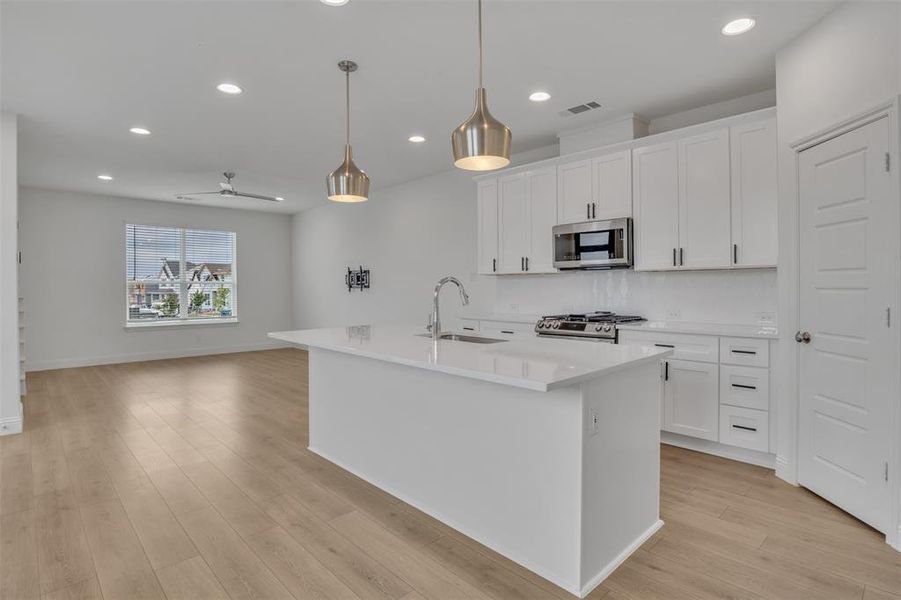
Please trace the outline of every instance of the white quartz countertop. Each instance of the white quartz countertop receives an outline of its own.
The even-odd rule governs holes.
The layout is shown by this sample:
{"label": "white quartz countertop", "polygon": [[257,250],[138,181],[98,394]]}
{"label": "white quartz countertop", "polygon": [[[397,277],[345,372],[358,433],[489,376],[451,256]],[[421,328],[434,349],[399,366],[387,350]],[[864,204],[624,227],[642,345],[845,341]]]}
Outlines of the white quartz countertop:
{"label": "white quartz countertop", "polygon": [[468,342],[443,340],[437,342],[417,334],[425,333],[421,328],[371,325],[348,327],[275,332],[268,337],[306,348],[320,348],[428,370],[500,384],[540,391],[546,391],[579,384],[616,371],[656,361],[670,354],[672,350],[634,345],[616,345],[591,341],[552,339],[535,337],[516,338],[493,344],[480,344]]}
{"label": "white quartz countertop", "polygon": [[775,339],[778,337],[778,331],[776,327],[759,325],[710,323],[679,321],[646,321],[635,323],[621,324],[616,327],[620,330],[629,330],[636,331],[710,335],[736,337]]}

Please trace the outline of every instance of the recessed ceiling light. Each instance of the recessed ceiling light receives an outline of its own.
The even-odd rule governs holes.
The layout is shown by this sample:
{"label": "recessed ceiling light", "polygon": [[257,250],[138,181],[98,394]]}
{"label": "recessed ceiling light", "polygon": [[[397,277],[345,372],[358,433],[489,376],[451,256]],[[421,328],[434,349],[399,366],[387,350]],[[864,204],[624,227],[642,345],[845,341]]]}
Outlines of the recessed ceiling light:
{"label": "recessed ceiling light", "polygon": [[242,93],[242,89],[237,85],[232,83],[225,82],[219,84],[216,88],[220,91],[227,94],[238,94]]}
{"label": "recessed ceiling light", "polygon": [[321,2],[322,3],[331,6],[341,6],[348,3],[349,0],[320,0]]}
{"label": "recessed ceiling light", "polygon": [[730,36],[739,35],[751,30],[756,24],[755,19],[748,17],[743,17],[731,21],[724,25],[721,31],[723,35]]}
{"label": "recessed ceiling light", "polygon": [[280,202],[284,201],[284,198],[279,196],[278,196],[274,198],[276,199],[275,200]]}
{"label": "recessed ceiling light", "polygon": [[530,94],[529,99],[534,102],[543,102],[548,100],[552,97],[548,92],[542,91],[537,91]]}
{"label": "recessed ceiling light", "polygon": [[150,130],[143,127],[132,127],[129,131],[134,134],[139,135],[145,136],[151,134]]}
{"label": "recessed ceiling light", "polygon": [[113,176],[106,174],[99,174],[101,175],[97,175],[97,179],[105,181],[109,181],[113,180]]}
{"label": "recessed ceiling light", "polygon": [[420,135],[413,135],[408,138],[408,141],[414,143],[421,143],[425,142],[425,137],[424,137]]}

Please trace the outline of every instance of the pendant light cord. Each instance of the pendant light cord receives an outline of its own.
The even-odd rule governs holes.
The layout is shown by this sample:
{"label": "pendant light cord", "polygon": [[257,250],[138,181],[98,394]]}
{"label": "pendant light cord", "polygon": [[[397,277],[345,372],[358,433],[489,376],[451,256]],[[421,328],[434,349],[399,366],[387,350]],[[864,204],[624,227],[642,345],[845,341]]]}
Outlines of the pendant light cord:
{"label": "pendant light cord", "polygon": [[350,103],[349,84],[350,72],[349,69],[346,73],[346,145],[350,147]]}
{"label": "pendant light cord", "polygon": [[482,38],[482,0],[478,0],[478,59],[479,63],[478,67],[479,85],[480,90],[483,86],[483,78],[482,67],[483,61]]}

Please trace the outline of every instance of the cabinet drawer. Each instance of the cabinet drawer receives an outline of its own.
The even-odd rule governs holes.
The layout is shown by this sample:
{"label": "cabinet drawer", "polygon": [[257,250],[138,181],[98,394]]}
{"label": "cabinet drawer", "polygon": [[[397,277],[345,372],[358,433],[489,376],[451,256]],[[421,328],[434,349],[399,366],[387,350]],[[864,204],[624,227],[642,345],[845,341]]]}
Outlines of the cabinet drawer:
{"label": "cabinet drawer", "polygon": [[527,323],[500,322],[498,321],[480,321],[480,332],[489,336],[506,337],[512,337],[535,336],[533,326]]}
{"label": "cabinet drawer", "polygon": [[722,337],[720,341],[720,352],[719,361],[723,364],[746,366],[769,367],[769,340],[763,339]]}
{"label": "cabinet drawer", "polygon": [[719,439],[720,443],[737,446],[762,452],[768,452],[769,442],[768,428],[769,422],[769,415],[768,411],[757,410],[723,405],[720,409],[720,416]]}
{"label": "cabinet drawer", "polygon": [[679,360],[687,360],[712,363],[718,362],[718,351],[719,347],[718,338],[714,336],[662,333],[647,331],[638,331],[627,330],[619,332],[619,342],[623,344],[636,344],[669,348],[673,349],[672,359]]}
{"label": "cabinet drawer", "polygon": [[764,368],[727,365],[720,365],[720,404],[760,410],[769,410],[769,370]]}

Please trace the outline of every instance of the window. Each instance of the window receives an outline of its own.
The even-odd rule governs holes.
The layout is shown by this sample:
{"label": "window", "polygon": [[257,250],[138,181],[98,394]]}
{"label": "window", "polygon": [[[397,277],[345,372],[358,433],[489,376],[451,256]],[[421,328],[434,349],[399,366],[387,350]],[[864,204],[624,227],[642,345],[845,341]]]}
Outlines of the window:
{"label": "window", "polygon": [[141,325],[171,322],[195,322],[234,321],[237,317],[235,266],[236,236],[235,232],[127,224],[126,229],[126,290],[127,325]]}

